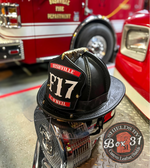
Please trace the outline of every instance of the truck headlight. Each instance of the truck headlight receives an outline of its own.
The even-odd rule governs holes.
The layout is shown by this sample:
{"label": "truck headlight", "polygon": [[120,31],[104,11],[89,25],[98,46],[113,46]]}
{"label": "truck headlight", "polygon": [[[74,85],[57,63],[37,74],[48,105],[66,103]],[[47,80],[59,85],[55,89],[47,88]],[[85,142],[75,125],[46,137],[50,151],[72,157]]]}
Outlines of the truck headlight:
{"label": "truck headlight", "polygon": [[136,60],[140,61],[144,61],[144,59],[145,59],[148,46],[149,38],[149,33],[150,29],[148,27],[133,25],[125,25],[123,32],[121,47],[121,53]]}
{"label": "truck headlight", "polygon": [[0,3],[0,25],[5,27],[8,28],[20,28],[21,26],[21,22],[20,15],[19,6],[18,4],[8,3]]}

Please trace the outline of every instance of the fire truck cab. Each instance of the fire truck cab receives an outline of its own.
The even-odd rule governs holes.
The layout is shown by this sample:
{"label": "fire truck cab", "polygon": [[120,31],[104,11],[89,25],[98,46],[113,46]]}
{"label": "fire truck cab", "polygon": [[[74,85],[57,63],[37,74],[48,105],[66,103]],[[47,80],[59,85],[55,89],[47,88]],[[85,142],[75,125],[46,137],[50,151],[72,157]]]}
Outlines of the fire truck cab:
{"label": "fire truck cab", "polygon": [[102,59],[106,64],[111,58],[114,52],[118,47],[116,46],[120,44],[121,38],[122,27],[125,19],[137,11],[143,9],[144,5],[144,0],[119,0],[115,1],[107,0],[97,0],[93,2],[92,0],[0,0],[0,62],[23,61],[24,63],[31,64],[48,60],[52,57],[59,55],[65,51],[76,48],[83,47],[87,47],[92,52]]}
{"label": "fire truck cab", "polygon": [[128,18],[125,22],[124,26],[123,31],[121,46],[116,58],[116,63],[115,68],[114,75],[124,83],[126,87],[126,94],[127,96],[136,107],[139,111],[143,118],[148,122],[150,122],[150,7],[148,3],[147,8],[147,10],[143,10],[136,12],[133,16]]}

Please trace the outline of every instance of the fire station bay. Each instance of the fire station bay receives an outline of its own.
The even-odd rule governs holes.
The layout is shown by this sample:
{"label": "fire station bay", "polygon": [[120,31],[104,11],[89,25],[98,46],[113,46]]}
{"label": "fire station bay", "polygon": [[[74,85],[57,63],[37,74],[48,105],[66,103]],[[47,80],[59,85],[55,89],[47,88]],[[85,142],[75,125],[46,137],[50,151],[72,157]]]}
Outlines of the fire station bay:
{"label": "fire station bay", "polygon": [[116,168],[150,168],[150,131],[149,127],[150,119],[150,0],[119,0],[115,1],[107,0],[23,0],[0,0],[0,168]]}

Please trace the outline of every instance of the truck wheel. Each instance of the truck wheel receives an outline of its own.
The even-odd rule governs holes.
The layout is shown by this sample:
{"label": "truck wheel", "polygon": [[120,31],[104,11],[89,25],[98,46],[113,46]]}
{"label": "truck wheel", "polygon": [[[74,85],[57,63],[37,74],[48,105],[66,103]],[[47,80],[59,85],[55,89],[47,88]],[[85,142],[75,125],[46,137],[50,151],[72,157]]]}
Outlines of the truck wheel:
{"label": "truck wheel", "polygon": [[87,47],[89,50],[90,51],[100,58],[106,63],[109,61],[112,55],[113,51],[114,43],[113,36],[110,30],[104,25],[100,23],[94,23],[85,27],[81,33],[80,33],[78,38],[77,39],[76,48],[83,47]]}

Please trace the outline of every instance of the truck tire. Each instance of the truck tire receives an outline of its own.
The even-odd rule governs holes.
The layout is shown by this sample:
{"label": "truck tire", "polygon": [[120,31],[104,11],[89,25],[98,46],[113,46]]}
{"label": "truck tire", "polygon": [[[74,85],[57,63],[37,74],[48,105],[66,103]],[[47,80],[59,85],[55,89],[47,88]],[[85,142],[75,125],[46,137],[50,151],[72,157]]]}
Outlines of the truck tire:
{"label": "truck tire", "polygon": [[113,53],[114,44],[113,35],[111,31],[110,31],[108,27],[100,23],[92,23],[94,24],[87,25],[79,35],[78,39],[77,37],[76,48],[83,47],[87,47],[89,50],[90,51],[100,58],[106,63],[109,61]]}

